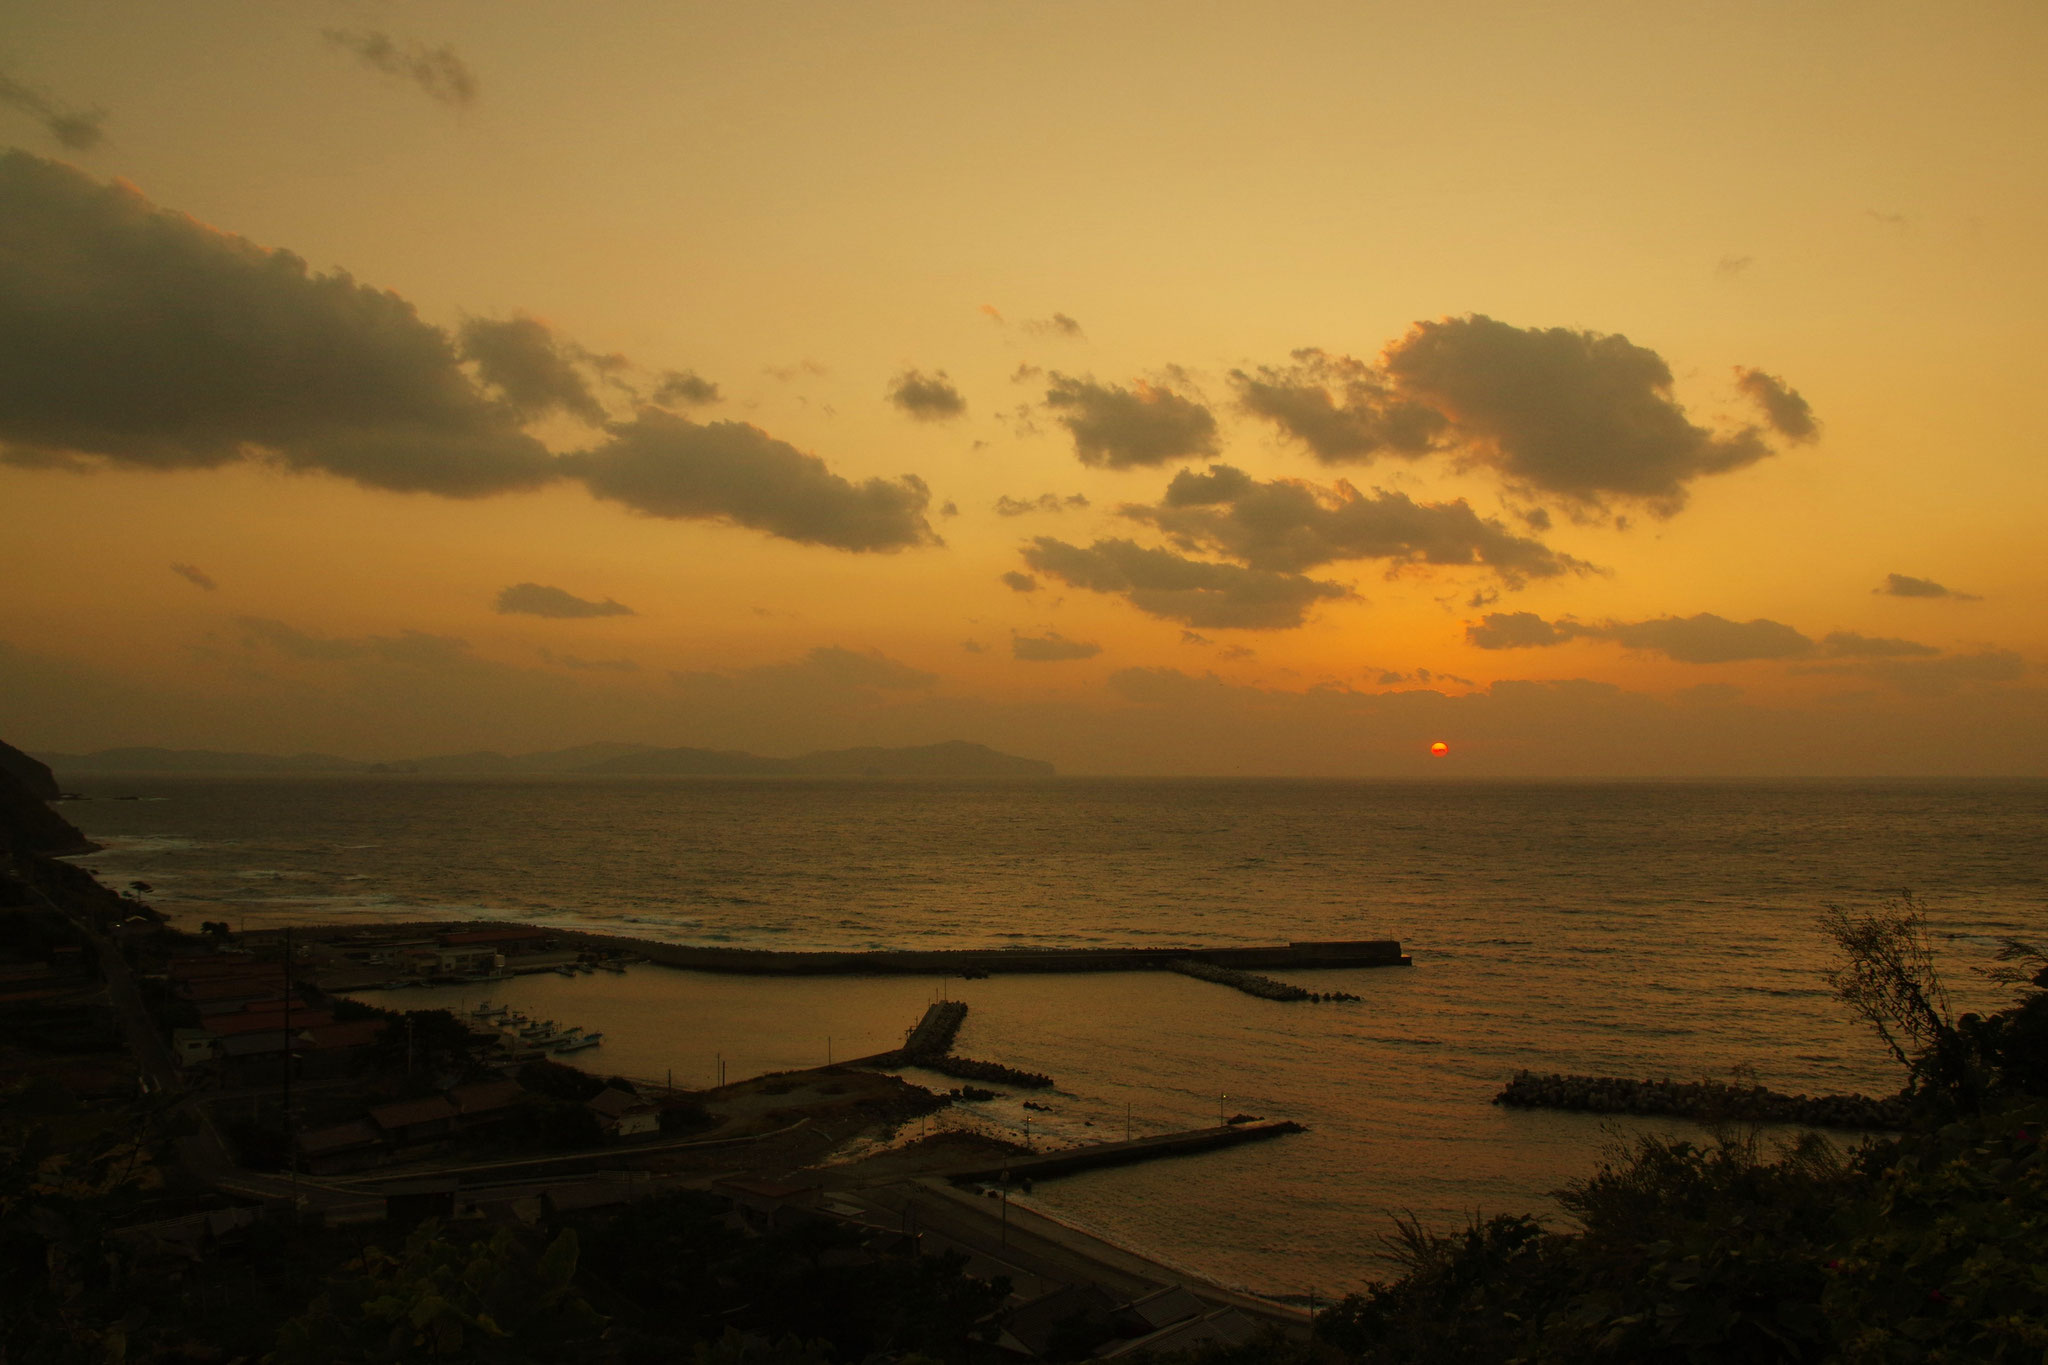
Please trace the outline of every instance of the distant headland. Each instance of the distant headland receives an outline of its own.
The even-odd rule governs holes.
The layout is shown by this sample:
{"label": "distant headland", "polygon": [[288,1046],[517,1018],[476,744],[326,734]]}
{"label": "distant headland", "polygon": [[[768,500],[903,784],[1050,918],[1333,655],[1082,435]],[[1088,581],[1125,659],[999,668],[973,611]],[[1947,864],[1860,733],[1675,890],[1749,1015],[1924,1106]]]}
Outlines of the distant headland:
{"label": "distant headland", "polygon": [[326,754],[282,755],[143,747],[108,749],[82,754],[44,752],[35,756],[62,776],[104,773],[198,775],[549,775],[832,778],[1032,778],[1056,775],[1050,762],[1005,754],[980,744],[956,740],[920,746],[856,748],[818,751],[791,758],[767,757],[740,751],[605,743],[514,755],[485,751],[380,762],[359,761]]}

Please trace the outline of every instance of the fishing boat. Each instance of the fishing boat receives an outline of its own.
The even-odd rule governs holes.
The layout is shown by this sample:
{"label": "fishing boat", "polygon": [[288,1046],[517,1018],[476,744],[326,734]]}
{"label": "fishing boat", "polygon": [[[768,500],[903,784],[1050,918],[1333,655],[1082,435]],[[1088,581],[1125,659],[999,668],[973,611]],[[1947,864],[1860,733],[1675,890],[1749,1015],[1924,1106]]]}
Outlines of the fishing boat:
{"label": "fishing boat", "polygon": [[557,1054],[576,1051],[600,1045],[602,1033],[588,1033],[558,1041],[551,1050]]}

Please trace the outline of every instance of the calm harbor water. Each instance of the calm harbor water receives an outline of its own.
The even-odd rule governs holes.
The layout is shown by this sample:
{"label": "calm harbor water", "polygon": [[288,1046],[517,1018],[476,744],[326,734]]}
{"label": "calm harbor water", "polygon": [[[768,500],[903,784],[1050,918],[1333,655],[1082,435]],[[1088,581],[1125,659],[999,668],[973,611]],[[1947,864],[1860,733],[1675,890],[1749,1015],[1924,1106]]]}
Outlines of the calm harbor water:
{"label": "calm harbor water", "polygon": [[[1280,1005],[1174,975],[768,981],[637,968],[623,977],[519,978],[496,997],[608,1035],[587,1066],[702,1085],[722,1057],[732,1078],[888,1048],[941,989],[971,1003],[959,1050],[1055,1075],[1054,1114],[1026,1113],[1015,1098],[979,1109],[978,1123],[1056,1143],[1214,1122],[1219,1110],[1301,1119],[1309,1133],[1249,1148],[1048,1182],[1032,1198],[1047,1211],[1194,1270],[1269,1293],[1329,1295],[1363,1281],[1395,1212],[1451,1228],[1475,1212],[1545,1210],[1545,1192],[1592,1170],[1602,1145],[1639,1125],[1493,1108],[1487,1098],[1516,1067],[1689,1078],[1752,1070],[1762,1082],[1799,1092],[1895,1087],[1880,1050],[1827,995],[1815,915],[1825,904],[1870,905],[1910,887],[1930,910],[1959,1009],[1997,1000],[1976,972],[2003,935],[2048,936],[2048,784],[1951,782],[1511,784],[1058,780],[1024,783],[125,779],[81,776],[65,813],[108,849],[81,861],[112,883],[151,882],[153,903],[184,922],[217,917],[249,925],[484,916],[688,941],[782,948],[1261,943],[1307,938],[1399,937],[1416,960],[1413,969],[1293,974],[1291,980],[1359,993],[1361,1005]],[[413,989],[383,1002],[413,1007],[459,1003],[462,993]]]}

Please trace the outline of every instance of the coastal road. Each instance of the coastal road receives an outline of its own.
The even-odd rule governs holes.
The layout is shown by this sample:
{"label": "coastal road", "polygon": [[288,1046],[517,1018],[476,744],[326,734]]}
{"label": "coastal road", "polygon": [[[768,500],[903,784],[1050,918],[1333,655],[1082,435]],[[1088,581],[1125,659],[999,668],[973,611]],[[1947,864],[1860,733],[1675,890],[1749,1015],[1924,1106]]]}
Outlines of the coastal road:
{"label": "coastal road", "polygon": [[879,1222],[900,1226],[914,1216],[916,1225],[979,1255],[1012,1265],[1052,1283],[1092,1283],[1128,1300],[1177,1283],[1212,1304],[1236,1308],[1259,1323],[1272,1325],[1294,1336],[1306,1336],[1309,1320],[1305,1311],[1213,1283],[1119,1247],[1018,1205],[965,1192],[939,1177],[923,1177],[860,1189],[841,1189],[834,1194],[866,1209]]}

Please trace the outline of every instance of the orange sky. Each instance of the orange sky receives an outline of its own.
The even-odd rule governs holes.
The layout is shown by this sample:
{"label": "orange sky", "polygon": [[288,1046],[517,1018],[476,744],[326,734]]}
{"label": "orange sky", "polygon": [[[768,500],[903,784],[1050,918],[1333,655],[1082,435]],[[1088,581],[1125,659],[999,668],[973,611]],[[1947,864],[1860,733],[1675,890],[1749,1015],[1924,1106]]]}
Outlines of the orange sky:
{"label": "orange sky", "polygon": [[0,735],[40,751],[136,744],[395,755],[622,740],[795,752],[822,745],[976,739],[1082,772],[1381,774],[2048,773],[2038,400],[2048,321],[2040,8],[1557,7],[1060,3],[509,6],[477,4],[26,4],[1,17],[0,399]]}

